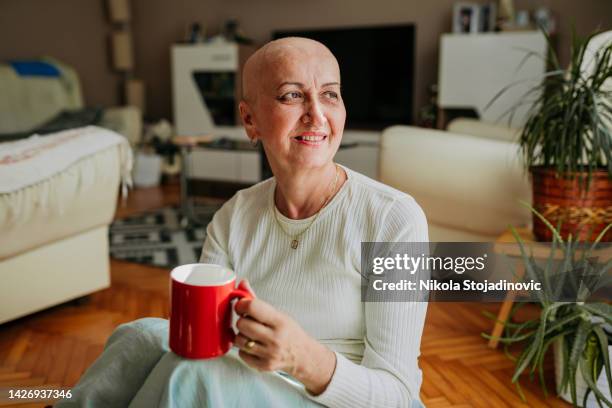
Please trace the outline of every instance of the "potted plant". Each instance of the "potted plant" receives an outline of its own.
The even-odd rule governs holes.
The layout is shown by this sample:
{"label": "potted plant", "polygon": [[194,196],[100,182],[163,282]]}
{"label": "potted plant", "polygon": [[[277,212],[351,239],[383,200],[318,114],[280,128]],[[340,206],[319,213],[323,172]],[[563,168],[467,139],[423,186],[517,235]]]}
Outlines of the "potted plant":
{"label": "potted plant", "polygon": [[[521,396],[525,400],[518,381],[521,374],[528,372],[531,379],[537,373],[546,396],[543,366],[546,353],[552,344],[555,354],[557,394],[577,406],[596,406],[594,400],[601,406],[612,407],[612,378],[610,358],[612,351],[612,304],[589,302],[590,295],[609,282],[612,259],[599,264],[594,262],[593,255],[600,240],[612,226],[606,226],[592,244],[573,239],[571,235],[564,241],[559,228],[554,228],[543,215],[531,208],[533,212],[550,231],[553,238],[549,258],[545,260],[544,265],[528,255],[523,242],[515,229],[511,228],[519,246],[527,277],[542,283],[542,289],[538,294],[538,304],[540,308],[540,316],[520,323],[509,322],[512,315],[526,303],[515,303],[510,317],[506,323],[504,337],[498,339],[504,345],[506,354],[516,362],[512,383],[516,384]],[[523,348],[518,357],[511,355],[508,348],[512,344],[521,344]],[[562,255],[559,261],[553,261],[558,253]],[[483,333],[484,338],[492,337]]]}
{"label": "potted plant", "polygon": [[[509,113],[522,104],[531,103],[530,113],[520,135],[519,141],[525,165],[532,175],[533,205],[553,226],[562,221],[561,235],[566,238],[571,232],[576,238],[578,229],[582,239],[594,239],[612,219],[612,40],[604,41],[604,46],[595,49],[595,34],[582,39],[573,34],[570,61],[567,68],[561,68],[548,36],[544,33],[548,40],[550,51],[549,63],[551,70],[543,75],[539,84],[531,89]],[[552,233],[540,219],[534,216],[534,234],[539,241],[552,241]],[[492,103],[512,85],[508,85],[493,98]],[[612,241],[612,230],[602,240]],[[532,53],[525,58],[536,56]]]}

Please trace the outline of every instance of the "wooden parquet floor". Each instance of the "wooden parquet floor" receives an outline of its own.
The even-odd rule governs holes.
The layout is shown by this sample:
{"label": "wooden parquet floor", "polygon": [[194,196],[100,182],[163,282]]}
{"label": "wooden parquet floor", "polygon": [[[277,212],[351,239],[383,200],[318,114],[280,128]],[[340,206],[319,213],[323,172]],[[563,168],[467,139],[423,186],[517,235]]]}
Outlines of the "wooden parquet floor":
{"label": "wooden parquet floor", "polygon": [[[0,387],[53,386],[73,387],[85,370],[100,354],[109,335],[117,325],[146,316],[168,317],[168,270],[111,260],[112,287],[91,295],[85,302],[64,304],[0,326]],[[491,321],[482,315],[481,310],[497,311],[498,304],[454,303],[433,303],[429,305],[420,362],[423,373],[422,398],[426,406],[431,408],[460,407],[570,407],[552,395],[545,399],[538,383],[521,380],[528,403],[522,401],[510,381],[514,365],[501,350],[490,350],[479,333],[492,329]],[[122,217],[133,213],[174,203],[178,200],[178,189],[174,186],[133,191],[125,205],[119,204],[117,216]],[[548,363],[549,390],[553,390],[552,366]],[[18,407],[43,407],[49,403],[30,404]]]}

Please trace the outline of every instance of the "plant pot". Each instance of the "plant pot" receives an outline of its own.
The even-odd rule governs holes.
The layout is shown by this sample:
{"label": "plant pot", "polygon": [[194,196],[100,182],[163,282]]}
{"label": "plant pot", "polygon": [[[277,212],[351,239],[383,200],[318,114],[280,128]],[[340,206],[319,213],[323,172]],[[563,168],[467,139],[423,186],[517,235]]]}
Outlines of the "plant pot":
{"label": "plant pot", "polygon": [[[568,402],[572,402],[569,383],[565,390],[560,390],[560,386],[563,376],[564,367],[563,356],[563,348],[565,345],[562,337],[554,342],[553,346],[555,373],[556,386],[559,397]],[[585,394],[588,388],[579,368],[576,373],[576,385],[578,406],[581,406]],[[612,399],[606,376],[605,369],[602,369],[597,381],[597,387],[608,400],[612,400]],[[599,407],[592,391],[587,400],[586,408]],[[612,355],[612,345],[608,345],[608,351],[609,355]]]}
{"label": "plant pot", "polygon": [[149,154],[142,152],[137,152],[135,156],[135,162],[133,179],[135,187],[150,187],[159,185],[161,175],[162,157],[155,154]]}
{"label": "plant pot", "polygon": [[[575,173],[574,178],[570,175],[558,177],[553,168],[537,167],[531,167],[533,194],[533,207],[540,213],[555,227],[562,221],[561,234],[565,240],[570,234],[575,238],[592,242],[598,235],[612,220],[612,181],[605,169],[594,171],[588,189],[584,188],[587,178],[587,172]],[[533,218],[533,229],[535,237],[540,241],[552,241],[552,232],[534,213]],[[601,241],[606,242],[612,241],[612,228],[606,234]]]}

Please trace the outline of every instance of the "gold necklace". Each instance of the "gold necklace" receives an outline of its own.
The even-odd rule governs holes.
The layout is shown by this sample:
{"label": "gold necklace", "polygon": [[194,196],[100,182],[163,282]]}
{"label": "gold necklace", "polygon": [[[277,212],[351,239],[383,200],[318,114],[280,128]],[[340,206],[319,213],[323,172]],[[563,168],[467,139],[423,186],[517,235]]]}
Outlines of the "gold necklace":
{"label": "gold necklace", "polygon": [[277,210],[273,199],[273,203],[274,207],[273,210],[275,219],[278,225],[285,234],[291,238],[291,249],[297,249],[299,245],[299,238],[311,227],[318,217],[322,210],[328,203],[332,197],[334,192],[335,191],[339,176],[339,168],[337,164],[335,164],[336,171],[334,180],[329,194],[323,202],[320,208],[306,228],[296,235],[292,235],[287,231],[278,217]]}

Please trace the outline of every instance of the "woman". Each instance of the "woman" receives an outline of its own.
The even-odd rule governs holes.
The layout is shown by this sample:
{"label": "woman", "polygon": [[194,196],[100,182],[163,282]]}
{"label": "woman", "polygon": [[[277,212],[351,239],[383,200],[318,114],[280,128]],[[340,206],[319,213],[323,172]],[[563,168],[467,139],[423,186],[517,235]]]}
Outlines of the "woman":
{"label": "woman", "polygon": [[[258,298],[239,301],[234,308],[242,317],[237,321],[239,358],[231,353],[223,358],[204,362],[173,361],[163,376],[165,381],[180,384],[176,379],[197,376],[206,389],[208,403],[217,406],[314,406],[318,404],[333,407],[400,407],[421,406],[419,399],[421,373],[417,362],[426,310],[426,302],[361,302],[361,241],[424,242],[428,240],[425,215],[411,197],[334,163],[333,159],[341,140],[346,114],[340,91],[340,74],[337,61],[328,49],[318,42],[301,38],[288,38],[271,42],[257,51],[245,64],[240,114],[251,142],[262,143],[274,177],[238,193],[219,210],[210,224],[200,261],[224,265],[235,271],[243,287],[253,288]],[[173,387],[147,387],[149,367],[132,376],[139,393],[124,400],[146,405],[147,399],[162,399],[170,406]],[[114,334],[104,354],[114,350],[124,358],[128,347],[136,348],[126,335]],[[164,322],[156,322],[155,328],[148,327],[160,350],[168,346],[162,342],[168,328]],[[220,397],[223,379],[244,390]],[[279,379],[280,370],[302,383],[299,387]],[[90,379],[95,377],[89,371],[76,390]],[[157,353],[148,366],[159,365]]]}
{"label": "woman", "polygon": [[240,331],[236,341],[241,357],[248,365],[261,370],[283,370],[299,380],[315,401],[331,406],[410,406],[410,401],[419,399],[420,371],[417,364],[426,303],[361,303],[360,246],[362,241],[428,241],[427,226],[423,213],[413,199],[406,195],[335,164],[333,158],[340,144],[346,114],[340,91],[340,75],[337,61],[328,49],[318,42],[299,38],[288,38],[269,43],[250,58],[244,69],[244,99],[240,105],[240,113],[250,141],[262,143],[274,177],[237,194],[219,211],[210,225],[201,261],[226,265],[251,282],[258,299],[239,301],[235,309],[244,316],[236,324]]}

